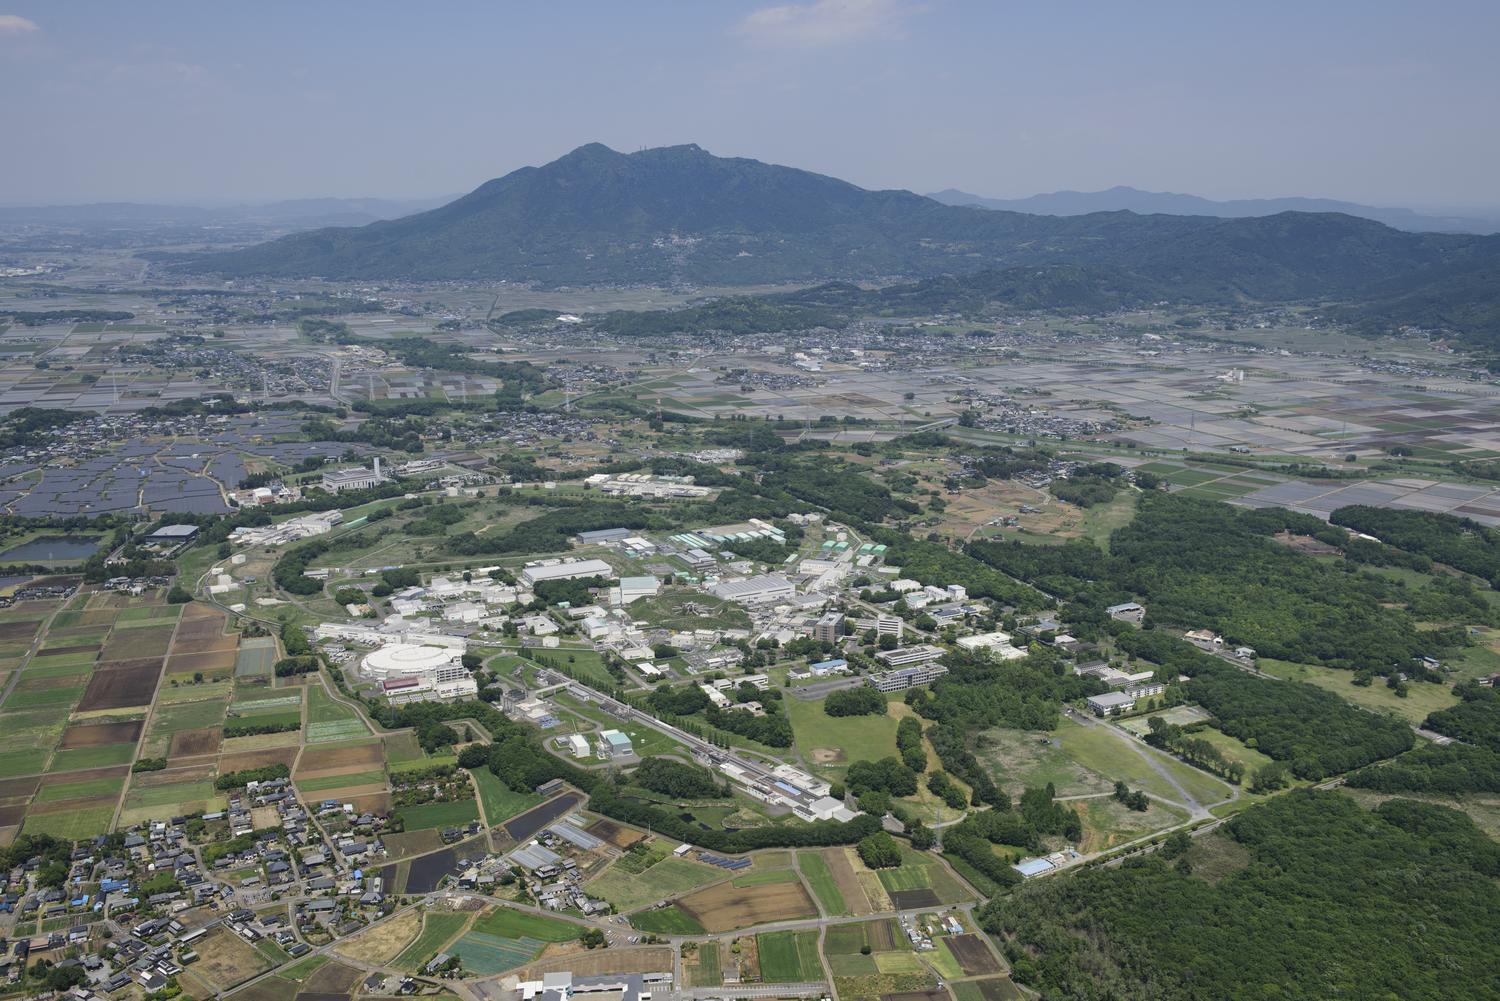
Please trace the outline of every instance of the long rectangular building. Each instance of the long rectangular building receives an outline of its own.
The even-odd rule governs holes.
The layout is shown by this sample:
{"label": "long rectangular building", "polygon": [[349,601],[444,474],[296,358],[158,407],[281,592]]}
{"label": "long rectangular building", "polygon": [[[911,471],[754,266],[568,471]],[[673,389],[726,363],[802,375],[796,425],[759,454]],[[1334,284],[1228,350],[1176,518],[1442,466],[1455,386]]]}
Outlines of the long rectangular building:
{"label": "long rectangular building", "polygon": [[530,586],[542,581],[578,579],[597,576],[613,579],[616,571],[607,562],[597,559],[571,561],[525,567],[520,574],[521,580]]}
{"label": "long rectangular building", "polygon": [[946,666],[936,662],[923,664],[875,674],[867,676],[867,684],[881,692],[899,691],[934,681],[948,673]]}
{"label": "long rectangular building", "polygon": [[758,604],[789,598],[795,595],[795,587],[791,581],[782,576],[766,574],[737,580],[725,581],[714,586],[711,590],[714,595],[722,599],[748,604]]}

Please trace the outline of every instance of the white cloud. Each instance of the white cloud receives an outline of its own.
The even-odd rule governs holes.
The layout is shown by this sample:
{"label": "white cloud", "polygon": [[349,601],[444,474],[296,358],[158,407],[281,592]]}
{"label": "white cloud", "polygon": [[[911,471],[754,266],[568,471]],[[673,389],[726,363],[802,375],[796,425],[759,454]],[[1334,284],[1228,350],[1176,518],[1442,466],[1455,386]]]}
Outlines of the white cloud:
{"label": "white cloud", "polygon": [[0,14],[0,38],[23,35],[39,31],[39,26],[34,22],[21,16],[9,14]]}
{"label": "white cloud", "polygon": [[738,29],[740,33],[756,41],[776,45],[811,47],[828,46],[898,35],[901,21],[911,12],[911,8],[898,0],[814,0],[808,3],[795,3],[765,7],[751,13],[740,22]]}

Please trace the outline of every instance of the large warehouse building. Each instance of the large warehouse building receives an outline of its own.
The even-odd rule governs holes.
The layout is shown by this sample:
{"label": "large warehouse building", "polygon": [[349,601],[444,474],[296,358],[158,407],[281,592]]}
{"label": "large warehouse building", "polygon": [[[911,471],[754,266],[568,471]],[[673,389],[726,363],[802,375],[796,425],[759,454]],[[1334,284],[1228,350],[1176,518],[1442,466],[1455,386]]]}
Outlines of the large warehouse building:
{"label": "large warehouse building", "polygon": [[520,574],[521,580],[530,586],[542,581],[578,579],[597,576],[613,579],[616,575],[614,570],[607,562],[597,559],[587,559],[568,562],[553,562],[525,567]]}

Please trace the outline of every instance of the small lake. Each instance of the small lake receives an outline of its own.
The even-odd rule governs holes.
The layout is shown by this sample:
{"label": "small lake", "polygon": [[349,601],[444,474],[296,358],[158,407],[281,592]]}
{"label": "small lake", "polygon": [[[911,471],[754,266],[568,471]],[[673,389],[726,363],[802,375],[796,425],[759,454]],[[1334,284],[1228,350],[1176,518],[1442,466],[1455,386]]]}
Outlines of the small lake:
{"label": "small lake", "polygon": [[43,536],[0,554],[0,562],[44,562],[81,561],[91,556],[101,548],[100,540],[93,537],[65,536]]}

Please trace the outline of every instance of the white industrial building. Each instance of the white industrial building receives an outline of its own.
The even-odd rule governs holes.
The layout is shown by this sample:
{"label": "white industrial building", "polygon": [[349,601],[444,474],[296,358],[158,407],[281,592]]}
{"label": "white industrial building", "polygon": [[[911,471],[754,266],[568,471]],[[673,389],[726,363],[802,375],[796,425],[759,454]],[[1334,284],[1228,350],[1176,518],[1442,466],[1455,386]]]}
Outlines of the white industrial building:
{"label": "white industrial building", "polygon": [[249,546],[261,545],[274,546],[327,533],[342,521],[342,513],[339,509],[302,515],[270,525],[252,527],[244,526],[234,529],[227,538],[231,544]]}
{"label": "white industrial building", "polygon": [[782,576],[766,574],[735,580],[721,582],[710,589],[713,595],[722,599],[745,604],[762,604],[789,598],[795,595],[795,587],[790,580]]}
{"label": "white industrial building", "polygon": [[324,489],[334,493],[352,489],[367,489],[386,481],[381,469],[381,460],[376,457],[371,468],[358,467],[327,471],[322,474],[322,485]]}
{"label": "white industrial building", "polygon": [[366,655],[359,664],[362,677],[381,683],[382,691],[393,704],[430,700],[444,701],[476,697],[477,685],[462,664],[463,641],[455,637],[432,637],[445,642],[402,642],[390,643]]}
{"label": "white industrial building", "polygon": [[1025,652],[1012,645],[1010,634],[1002,631],[996,631],[961,637],[956,641],[959,648],[972,652],[982,652],[994,657],[1004,660],[1016,659],[1025,656]]}
{"label": "white industrial building", "polygon": [[540,581],[569,580],[599,576],[610,578],[615,576],[614,570],[607,562],[597,559],[562,561],[550,560],[527,566],[520,573],[521,580],[528,585],[534,585]]}

